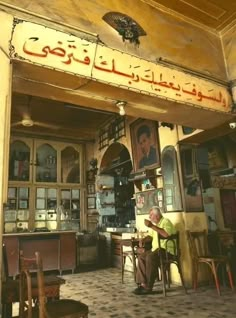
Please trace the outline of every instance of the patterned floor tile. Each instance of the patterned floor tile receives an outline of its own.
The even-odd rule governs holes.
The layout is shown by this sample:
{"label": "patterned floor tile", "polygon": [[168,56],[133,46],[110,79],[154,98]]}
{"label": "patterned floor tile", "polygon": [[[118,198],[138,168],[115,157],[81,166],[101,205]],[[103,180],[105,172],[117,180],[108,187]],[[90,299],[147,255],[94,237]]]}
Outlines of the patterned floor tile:
{"label": "patterned floor tile", "polygon": [[218,296],[215,287],[208,287],[200,288],[195,292],[192,290],[188,290],[188,294],[185,293],[182,287],[172,285],[171,290],[167,291],[167,298],[162,295],[162,287],[160,283],[156,283],[153,294],[140,296],[133,293],[134,288],[136,288],[132,274],[129,272],[125,272],[125,283],[121,284],[121,274],[119,269],[115,268],[109,268],[99,270],[66,275],[62,276],[67,282],[61,288],[61,298],[70,298],[84,302],[89,306],[89,317],[102,318],[135,318],[139,317],[146,318],[168,318],[172,317],[179,318],[229,318],[236,317],[236,294],[227,288],[222,288],[222,295]]}

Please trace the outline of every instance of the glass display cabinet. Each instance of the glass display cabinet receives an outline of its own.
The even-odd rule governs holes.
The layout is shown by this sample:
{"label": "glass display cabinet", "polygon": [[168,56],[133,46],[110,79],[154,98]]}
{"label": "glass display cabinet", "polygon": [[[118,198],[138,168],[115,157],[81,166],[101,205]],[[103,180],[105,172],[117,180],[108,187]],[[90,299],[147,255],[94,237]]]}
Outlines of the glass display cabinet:
{"label": "glass display cabinet", "polygon": [[69,146],[67,147],[61,151],[61,182],[64,183],[80,183],[80,153],[73,147]]}
{"label": "glass display cabinet", "polygon": [[32,141],[28,141],[24,139],[22,140],[17,140],[12,143],[10,149],[9,170],[9,181],[30,181],[31,176],[30,173],[30,166],[32,163],[32,151],[31,153],[32,145]]}
{"label": "glass display cabinet", "polygon": [[70,189],[66,188],[68,189],[61,189],[60,192],[60,196],[61,200],[60,205],[60,228],[64,230],[68,229],[75,230],[79,230],[78,225],[80,221],[80,190],[78,189]]}
{"label": "glass display cabinet", "polygon": [[57,152],[55,148],[52,145],[43,143],[45,144],[42,144],[36,148],[36,159],[35,166],[36,170],[35,174],[36,182],[56,182],[57,180]]}
{"label": "glass display cabinet", "polygon": [[83,171],[82,153],[82,149],[81,145],[46,140],[27,138],[13,137],[10,144],[9,175],[8,202],[5,212],[5,217],[4,222],[5,228],[5,232],[11,232],[20,231],[20,228],[26,231],[29,230],[45,229],[52,230],[74,229],[79,230],[80,214],[81,208],[80,191],[83,181],[83,177],[80,172]]}
{"label": "glass display cabinet", "polygon": [[5,232],[12,232],[19,231],[17,232],[27,231],[29,227],[30,208],[30,204],[29,200],[30,196],[30,188],[28,187],[9,187],[8,190],[8,198],[7,207],[5,208],[4,219],[4,228]]}

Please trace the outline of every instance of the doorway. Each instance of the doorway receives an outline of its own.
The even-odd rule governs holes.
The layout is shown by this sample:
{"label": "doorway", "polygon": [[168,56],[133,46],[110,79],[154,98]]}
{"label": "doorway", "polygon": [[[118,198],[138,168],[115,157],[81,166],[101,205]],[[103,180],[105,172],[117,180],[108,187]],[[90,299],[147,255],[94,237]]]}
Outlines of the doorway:
{"label": "doorway", "polygon": [[129,176],[133,168],[131,158],[128,150],[123,144],[116,142],[109,146],[104,155],[101,161],[100,172],[100,178],[106,178],[107,176],[111,177],[114,189],[114,201],[113,210],[111,209],[107,212],[102,211],[98,211],[103,217],[100,222],[105,226],[120,227],[132,227],[133,224],[135,224],[135,203],[133,198],[134,196],[134,186],[133,182],[129,182]]}

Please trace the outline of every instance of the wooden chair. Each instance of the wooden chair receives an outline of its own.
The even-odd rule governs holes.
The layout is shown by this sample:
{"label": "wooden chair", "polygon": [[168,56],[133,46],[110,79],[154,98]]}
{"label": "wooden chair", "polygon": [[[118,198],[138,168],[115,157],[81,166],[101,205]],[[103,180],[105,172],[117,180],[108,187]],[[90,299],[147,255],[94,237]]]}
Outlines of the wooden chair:
{"label": "wooden chair", "polygon": [[137,248],[139,244],[139,241],[132,238],[133,239],[121,239],[120,242],[120,247],[121,265],[122,283],[124,283],[124,274],[126,261],[127,257],[131,261],[133,268],[134,279],[136,282],[136,275],[137,269],[136,265],[137,253],[136,247]]}
{"label": "wooden chair", "polygon": [[[163,246],[163,248],[161,252],[160,253],[160,267],[162,280],[163,288],[163,293],[165,297],[166,295],[166,286],[167,284],[169,289],[171,280],[170,273],[171,264],[173,264],[177,266],[181,281],[183,287],[185,291],[186,294],[187,292],[186,288],[185,286],[183,277],[181,264],[180,259],[179,237],[179,231],[175,234],[171,235],[167,238],[165,238],[158,234],[158,238],[159,246]],[[174,247],[173,248],[173,254],[168,253],[166,249],[170,246]],[[162,242],[162,241],[164,241],[164,246]]]}
{"label": "wooden chair", "polygon": [[[60,298],[60,286],[65,283],[64,279],[58,276],[52,274],[48,274],[44,276],[45,291],[45,295],[48,300],[56,300]],[[23,252],[24,251],[20,251],[19,268],[20,272],[23,270],[27,270],[31,271],[35,273],[35,275],[32,275],[31,279],[32,287],[32,296],[34,300],[37,300],[38,296],[38,284],[36,275],[35,258],[24,257]]]}
{"label": "wooden chair", "polygon": [[211,271],[213,275],[218,295],[220,295],[220,285],[218,275],[218,269],[219,265],[225,266],[227,271],[230,285],[232,290],[234,290],[232,275],[230,267],[229,258],[224,255],[210,255],[208,247],[207,233],[205,229],[204,231],[195,232],[187,231],[189,243],[193,265],[193,278],[192,276],[193,288],[196,290],[198,282],[198,278],[199,264],[201,263],[206,264]]}
{"label": "wooden chair", "polygon": [[[26,317],[29,318],[57,318],[88,318],[88,306],[81,302],[73,300],[62,299],[48,302],[46,300],[45,292],[44,275],[43,271],[42,260],[39,253],[37,251],[35,254],[35,258],[26,259],[22,256],[20,257],[21,265],[22,270],[20,274],[20,311],[19,309],[20,318]],[[36,303],[34,302],[32,288],[32,279],[33,275],[32,271],[36,271],[37,275],[38,291],[38,298]]]}
{"label": "wooden chair", "polygon": [[3,243],[2,250],[2,316],[3,318],[7,318],[12,317],[12,304],[13,302],[17,302],[19,299],[19,282],[10,278],[9,276],[8,265],[7,255],[6,251],[6,247]]}
{"label": "wooden chair", "polygon": [[[3,317],[6,318],[12,317],[12,304],[15,302],[19,302],[20,297],[19,294],[19,279],[18,277],[14,280],[9,276],[8,271],[8,263],[6,247],[3,243],[2,250],[2,255],[3,261],[2,268],[3,270],[2,291]],[[45,275],[45,294],[47,299],[51,300],[60,298],[60,286],[65,283],[64,279],[55,275]],[[35,301],[37,301],[38,295],[38,289],[37,276],[32,277],[32,296]],[[22,263],[20,261],[19,266],[21,270]],[[22,252],[20,252],[20,255],[23,256]]]}

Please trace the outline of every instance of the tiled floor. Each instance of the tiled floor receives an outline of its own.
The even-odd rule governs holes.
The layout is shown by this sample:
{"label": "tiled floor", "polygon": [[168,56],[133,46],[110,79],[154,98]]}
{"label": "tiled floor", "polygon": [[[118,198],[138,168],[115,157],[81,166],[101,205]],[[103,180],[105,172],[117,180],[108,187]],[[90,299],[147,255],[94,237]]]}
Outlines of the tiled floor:
{"label": "tiled floor", "polygon": [[231,318],[236,317],[236,294],[227,288],[222,288],[222,296],[217,296],[216,289],[207,287],[201,288],[196,292],[189,290],[187,296],[182,287],[177,287],[173,286],[165,298],[162,294],[161,285],[156,284],[154,290],[154,294],[142,296],[136,295],[132,292],[136,286],[134,282],[131,272],[125,272],[125,283],[121,285],[121,275],[119,270],[115,268],[109,269],[104,269],[91,272],[85,272],[72,275],[65,275],[66,283],[61,289],[61,297],[71,298],[80,300],[86,303],[89,307],[89,317],[106,318],[131,318],[135,317],[146,318],[179,317],[220,318],[227,317]]}
{"label": "tiled floor", "polygon": [[168,317],[183,318],[187,317],[212,318],[231,318],[236,317],[236,294],[227,288],[222,288],[222,296],[218,296],[215,288],[207,287],[201,288],[196,292],[189,290],[187,296],[182,287],[177,287],[173,286],[168,292],[167,297],[162,296],[161,285],[155,284],[154,293],[150,295],[140,296],[136,295],[132,292],[136,286],[134,282],[131,272],[125,272],[125,283],[121,284],[121,277],[120,270],[116,268],[110,268],[108,269],[102,269],[94,271],[77,273],[63,276],[66,280],[66,284],[61,286],[61,298],[71,298],[82,301],[89,306],[89,317],[104,318],[138,318],[164,318]]}

